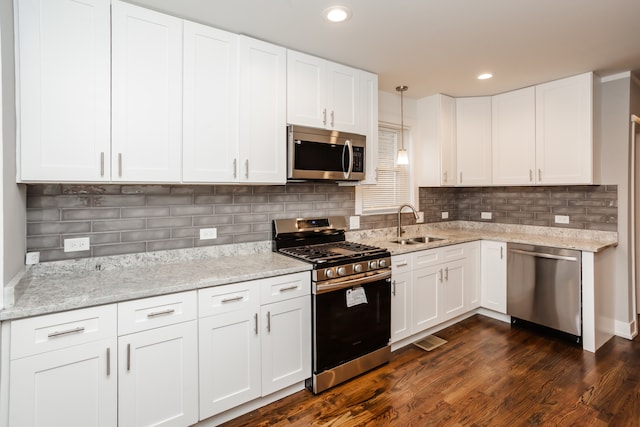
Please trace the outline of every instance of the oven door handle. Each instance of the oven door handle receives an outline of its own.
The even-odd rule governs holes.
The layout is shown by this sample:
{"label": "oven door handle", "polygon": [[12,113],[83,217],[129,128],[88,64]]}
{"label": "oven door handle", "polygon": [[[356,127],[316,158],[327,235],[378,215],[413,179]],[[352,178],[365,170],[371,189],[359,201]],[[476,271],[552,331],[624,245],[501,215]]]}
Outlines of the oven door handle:
{"label": "oven door handle", "polygon": [[367,276],[354,279],[346,280],[332,283],[320,284],[316,286],[316,294],[321,294],[362,285],[374,282],[391,278],[391,270],[388,271],[377,273],[374,275]]}

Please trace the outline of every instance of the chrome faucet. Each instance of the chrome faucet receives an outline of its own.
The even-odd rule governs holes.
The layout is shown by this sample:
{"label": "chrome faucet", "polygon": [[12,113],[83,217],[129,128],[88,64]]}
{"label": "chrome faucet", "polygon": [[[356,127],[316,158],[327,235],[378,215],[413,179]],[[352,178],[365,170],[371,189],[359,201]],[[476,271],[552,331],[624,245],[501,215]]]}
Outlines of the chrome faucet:
{"label": "chrome faucet", "polygon": [[398,223],[397,236],[397,240],[401,240],[401,235],[404,231],[401,227],[401,214],[402,210],[406,207],[410,208],[413,212],[415,219],[418,220],[419,216],[416,210],[412,205],[408,204],[404,204],[399,207],[398,212]]}

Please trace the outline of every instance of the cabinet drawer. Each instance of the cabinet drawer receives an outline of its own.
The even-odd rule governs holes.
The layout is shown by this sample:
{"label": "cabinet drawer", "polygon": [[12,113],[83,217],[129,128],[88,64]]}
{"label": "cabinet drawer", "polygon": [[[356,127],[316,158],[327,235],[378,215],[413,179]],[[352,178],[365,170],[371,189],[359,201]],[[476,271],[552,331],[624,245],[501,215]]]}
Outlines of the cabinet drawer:
{"label": "cabinet drawer", "polygon": [[442,251],[442,261],[446,262],[465,258],[469,256],[469,252],[475,247],[479,247],[479,241],[474,241],[476,242],[471,242],[458,244],[444,247],[439,249]]}
{"label": "cabinet drawer", "polygon": [[165,295],[131,301],[118,304],[118,336],[128,334],[196,319],[197,315],[197,296],[195,291]]}
{"label": "cabinet drawer", "polygon": [[266,304],[274,302],[282,301],[302,296],[309,296],[311,292],[310,281],[310,273],[307,272],[293,274],[262,279],[256,281],[260,287],[261,297],[261,304]]}
{"label": "cabinet drawer", "polygon": [[426,250],[413,253],[413,268],[419,268],[426,267],[438,264],[443,261],[442,253],[442,249],[433,249],[429,250]]}
{"label": "cabinet drawer", "polygon": [[16,320],[11,322],[11,359],[14,359],[86,343],[106,338],[116,337],[117,331],[117,309],[115,304],[102,306]]}
{"label": "cabinet drawer", "polygon": [[413,267],[413,259],[411,253],[406,253],[408,254],[396,255],[392,256],[391,260],[393,273],[401,273],[407,271],[411,271]]}
{"label": "cabinet drawer", "polygon": [[259,307],[260,303],[260,294],[258,286],[254,281],[235,283],[198,290],[198,303],[199,317],[204,317],[248,309],[252,307]]}

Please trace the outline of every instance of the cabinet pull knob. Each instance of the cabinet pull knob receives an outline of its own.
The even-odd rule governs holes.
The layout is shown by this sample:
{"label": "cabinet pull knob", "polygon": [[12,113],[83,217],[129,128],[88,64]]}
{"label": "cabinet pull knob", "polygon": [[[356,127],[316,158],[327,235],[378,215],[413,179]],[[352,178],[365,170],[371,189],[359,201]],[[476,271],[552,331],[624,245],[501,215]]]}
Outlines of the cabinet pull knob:
{"label": "cabinet pull knob", "polygon": [[541,170],[539,167],[538,172],[538,182],[540,183],[542,181],[541,176]]}
{"label": "cabinet pull knob", "polygon": [[131,369],[131,344],[127,344],[127,371],[130,371]]}
{"label": "cabinet pull knob", "polygon": [[446,267],[445,270],[445,280],[448,281],[448,275],[449,277],[448,271],[448,267]]}
{"label": "cabinet pull knob", "polygon": [[111,369],[110,368],[110,350],[109,346],[106,350],[106,375],[109,376],[110,376]]}
{"label": "cabinet pull knob", "polygon": [[331,113],[331,127],[334,127],[334,110],[332,110]]}
{"label": "cabinet pull knob", "polygon": [[225,298],[220,302],[225,303],[234,302],[238,301],[243,300],[243,296],[241,295],[238,296],[229,298]]}
{"label": "cabinet pull knob", "polygon": [[118,171],[119,177],[122,177],[122,153],[118,153]]}
{"label": "cabinet pull knob", "polygon": [[237,178],[237,160],[238,159],[234,158],[233,163],[233,177],[234,179]]}
{"label": "cabinet pull knob", "polygon": [[248,158],[245,162],[245,169],[246,167],[245,178],[248,179],[249,179],[249,162]]}
{"label": "cabinet pull knob", "polygon": [[255,324],[254,329],[255,335],[258,335],[258,313],[255,313],[254,316],[254,322]]}
{"label": "cabinet pull knob", "polygon": [[533,180],[533,172],[531,168],[529,171],[529,179],[531,183]]}
{"label": "cabinet pull knob", "polygon": [[151,312],[146,315],[148,316],[146,317],[151,318],[159,316],[172,314],[176,311],[174,310],[176,309],[171,308],[164,310],[155,312]]}
{"label": "cabinet pull knob", "polygon": [[267,332],[270,332],[271,330],[271,318],[270,311],[268,311],[267,314]]}
{"label": "cabinet pull knob", "polygon": [[100,157],[100,174],[103,178],[104,174],[104,157],[105,153],[103,152],[101,152]]}
{"label": "cabinet pull knob", "polygon": [[297,285],[293,285],[291,286],[290,286],[282,288],[279,289],[279,292],[285,292],[298,289],[298,287]]}
{"label": "cabinet pull knob", "polygon": [[77,327],[72,329],[61,331],[56,331],[49,334],[48,333],[48,338],[54,338],[72,334],[81,333],[85,331],[85,327]]}
{"label": "cabinet pull knob", "polygon": [[395,296],[396,296],[396,282],[397,281],[393,280],[392,285],[392,295]]}
{"label": "cabinet pull knob", "polygon": [[327,113],[326,115],[327,111],[326,109],[327,108],[323,109],[323,125],[326,126],[327,122]]}

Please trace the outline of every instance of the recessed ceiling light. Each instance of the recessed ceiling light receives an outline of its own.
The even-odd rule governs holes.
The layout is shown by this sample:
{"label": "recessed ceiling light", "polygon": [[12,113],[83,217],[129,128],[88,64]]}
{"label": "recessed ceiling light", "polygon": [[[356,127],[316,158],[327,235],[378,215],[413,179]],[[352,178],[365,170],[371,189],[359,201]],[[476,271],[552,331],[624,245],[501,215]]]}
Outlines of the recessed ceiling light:
{"label": "recessed ceiling light", "polygon": [[484,80],[492,78],[494,76],[490,73],[485,73],[478,75],[477,79],[482,80]]}
{"label": "recessed ceiling light", "polygon": [[341,22],[349,20],[351,17],[352,13],[350,9],[344,6],[333,6],[324,10],[323,15],[325,19],[331,22]]}

